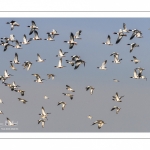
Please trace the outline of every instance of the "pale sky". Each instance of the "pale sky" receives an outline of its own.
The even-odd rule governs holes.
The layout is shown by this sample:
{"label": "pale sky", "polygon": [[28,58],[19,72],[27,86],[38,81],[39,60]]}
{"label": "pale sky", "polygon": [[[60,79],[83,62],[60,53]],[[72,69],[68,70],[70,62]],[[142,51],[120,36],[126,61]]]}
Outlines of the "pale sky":
{"label": "pale sky", "polygon": [[[39,41],[31,41],[31,44],[27,45],[22,45],[23,49],[16,49],[9,46],[6,52],[3,52],[4,47],[0,46],[1,51],[0,54],[0,74],[3,75],[6,69],[12,76],[5,83],[11,83],[14,81],[21,86],[20,89],[25,90],[25,95],[22,97],[19,93],[13,92],[7,87],[1,84],[0,97],[3,100],[4,104],[0,104],[0,108],[4,113],[4,115],[0,115],[0,123],[4,123],[7,117],[11,120],[20,123],[14,128],[18,128],[17,132],[149,132],[150,123],[149,118],[150,109],[149,108],[150,103],[149,88],[149,78],[150,74],[149,67],[149,58],[150,52],[149,50],[150,26],[148,18],[121,18],[76,18],[72,19],[62,18],[0,18],[1,30],[1,37],[7,37],[11,34],[14,34],[16,39],[21,42],[24,34],[26,34],[27,38],[33,38],[35,34],[29,35],[30,29],[26,27],[31,24],[31,20],[34,20],[39,28],[38,32],[40,37],[43,39],[47,38],[47,32],[49,32],[53,29],[56,29],[60,35],[56,36],[54,41],[47,41],[43,40]],[[129,40],[132,33],[133,32],[127,33],[127,37],[123,37],[119,44],[115,44],[117,37],[113,32],[118,32],[122,27],[125,22],[128,29],[137,29],[143,32],[143,38],[136,38]],[[79,55],[86,62],[85,67],[82,65],[76,70],[69,64],[67,64],[65,60],[71,60],[71,55]],[[74,33],[79,30],[82,30],[81,36],[80,40],[75,40],[78,44],[73,47],[73,49],[69,49],[69,45],[63,41],[69,40],[71,31]],[[38,125],[39,114],[43,105],[46,112],[50,112],[44,128],[42,128],[41,124]],[[129,78],[134,75],[133,74],[134,69],[138,67],[146,68],[145,69],[142,74],[147,77],[147,81],[140,79],[138,80]],[[63,63],[61,63],[67,67],[61,69],[55,68],[58,63],[59,58],[55,57],[58,53],[59,49],[67,53],[65,58],[63,58]],[[17,71],[11,70],[9,61],[13,60],[15,53],[18,53],[20,64],[15,64]],[[61,93],[72,93],[66,90],[66,85],[69,85],[75,90],[73,101],[68,98]],[[118,52],[120,58],[122,58],[121,64],[116,64],[112,63],[113,59],[110,55],[113,52]],[[33,82],[36,78],[30,74],[37,73],[44,79],[46,79],[43,84]],[[23,69],[22,63],[27,60],[32,62],[33,64],[29,71]],[[20,25],[19,27],[14,27],[14,30],[10,31],[10,25],[5,23],[13,20],[17,21]],[[124,95],[121,103],[112,101],[112,95],[113,97],[117,91],[120,97]],[[96,125],[90,126],[97,120],[102,120],[107,123],[99,130],[96,123]],[[100,70],[96,68],[101,65],[104,60],[107,60],[107,70]],[[130,53],[130,46],[126,45],[135,42],[141,46],[136,48]],[[110,35],[113,46],[103,45],[102,43],[106,41],[108,35]],[[61,106],[56,106],[59,101],[64,101],[68,104],[62,112]],[[84,88],[89,85],[96,87],[92,96],[91,93]],[[36,63],[38,52],[46,61],[42,63]],[[110,111],[114,105],[121,107],[119,114],[114,111]],[[47,78],[47,73],[52,73],[56,75],[55,79],[53,80]],[[131,60],[135,55],[141,62],[134,64]],[[18,98],[22,98],[28,101],[26,104],[19,103]],[[117,84],[112,80],[115,78],[121,81]],[[47,95],[49,99],[45,100],[43,95]],[[86,117],[89,115],[93,117],[91,120]],[[2,127],[0,127],[0,131],[3,132]]]}

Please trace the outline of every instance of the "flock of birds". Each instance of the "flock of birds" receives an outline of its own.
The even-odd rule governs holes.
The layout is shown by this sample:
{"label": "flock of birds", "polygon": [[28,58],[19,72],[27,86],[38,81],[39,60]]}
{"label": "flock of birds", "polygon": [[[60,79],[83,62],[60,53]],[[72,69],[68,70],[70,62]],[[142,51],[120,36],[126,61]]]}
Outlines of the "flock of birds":
{"label": "flock of birds", "polygon": [[[19,42],[19,41],[15,39],[15,35],[11,34],[10,37],[7,37],[1,38],[1,42],[0,45],[4,47],[4,53],[10,47],[12,47],[18,49],[22,49],[21,44],[26,44],[24,45],[30,44],[32,40],[41,40],[43,39],[39,37],[38,32],[38,27],[37,27],[35,22],[31,21],[32,24],[29,26],[26,26],[30,28],[29,36],[30,34],[31,36],[34,32],[34,37],[32,38],[27,39],[26,35],[24,34],[23,38],[23,42]],[[134,38],[142,38],[142,32],[137,29],[129,30],[127,28],[125,23],[123,23],[123,29],[120,29],[119,32],[115,32],[113,33],[119,35],[116,41],[116,45],[117,44],[121,41],[123,37],[128,35],[126,33],[132,32],[130,39],[131,40]],[[19,92],[23,97],[25,93],[26,92],[18,87],[21,87],[14,82],[11,84],[6,83],[6,80],[13,76],[13,75],[9,74],[7,70],[5,70],[3,75],[0,76],[0,79],[4,85],[9,87],[12,91]],[[74,70],[78,69],[82,63],[85,67],[86,62],[80,58],[81,57],[77,55],[73,55],[72,57],[71,55],[71,60],[66,60],[66,63],[70,64],[74,69]],[[69,44],[69,49],[72,49],[78,43],[74,40],[77,39],[81,39],[80,34],[81,36],[82,30],[80,30],[75,33],[75,36],[71,31],[70,35],[70,39],[68,41],[64,41],[64,42]],[[143,74],[144,68],[139,67],[134,69],[133,76],[129,78],[140,79],[147,79]],[[42,112],[43,113],[39,114],[41,118],[38,120],[38,124],[42,123],[42,127],[44,127],[45,123],[48,119],[48,115],[51,114],[46,112],[43,106],[42,107]],[[62,65],[62,60],[68,52],[63,52],[60,48],[59,53],[56,57],[59,57],[58,65],[53,67],[58,68],[62,68],[67,67]],[[10,68],[13,70],[17,71],[17,70],[14,65],[15,64],[20,64],[19,58],[17,53],[15,53],[14,61],[10,61]],[[48,38],[43,40],[54,41],[54,37],[59,35],[56,30],[53,29],[51,32],[47,32]],[[114,56],[114,61],[112,61],[113,63],[120,64],[122,60],[122,59],[119,58],[119,53],[115,52],[113,52],[110,56]],[[25,61],[22,65],[24,69],[28,71],[30,70],[32,66],[32,62],[28,61]],[[114,98],[111,100],[118,102],[122,102],[122,100],[121,99],[125,96],[119,96],[118,92],[116,92],[115,96],[111,96]],[[33,82],[42,83],[44,81],[39,74],[31,74],[36,78]],[[107,124],[102,120],[96,120],[92,125],[98,124],[98,129],[99,129],[105,124]],[[11,22],[7,22],[6,24],[10,24],[11,28],[11,30],[13,30],[15,26],[21,26],[16,21],[12,20]],[[105,70],[107,69],[106,64],[107,64],[107,60],[105,60],[100,67],[96,67],[101,70]],[[139,47],[139,45],[135,43],[130,43],[132,44],[126,44],[131,46],[130,50],[130,54],[134,49],[134,48]],[[37,58],[36,62],[40,63],[46,61],[46,59],[43,59],[37,52]],[[112,46],[110,34],[109,36],[108,34],[107,41],[102,43],[103,44],[107,45]],[[91,96],[92,95],[95,88],[91,86],[87,86],[85,89],[86,91],[90,91]],[[57,105],[61,105],[62,109],[63,110],[64,110],[67,104],[63,101],[59,101]],[[111,111],[116,110],[116,114],[118,114],[121,109],[120,107],[116,106],[114,106],[111,110]],[[63,95],[69,97],[72,101],[74,95],[70,93],[62,93]],[[67,85],[66,84],[66,89],[71,92],[75,92],[75,91],[71,86]],[[136,56],[133,56],[133,60],[130,60],[136,64],[141,61],[137,59]],[[7,116],[7,124],[11,126],[15,125]],[[24,104],[26,104],[28,101],[22,98],[18,98],[18,100]],[[55,75],[53,74],[47,74],[48,79],[52,78],[52,81],[55,77]],[[113,79],[114,82],[121,82],[117,79]],[[94,118],[90,114],[88,117],[90,119]],[[44,96],[44,99],[50,99],[46,96]],[[0,98],[0,104],[3,104],[3,102]],[[0,114],[4,114],[2,110],[0,110]],[[11,44],[15,42],[15,46]]]}

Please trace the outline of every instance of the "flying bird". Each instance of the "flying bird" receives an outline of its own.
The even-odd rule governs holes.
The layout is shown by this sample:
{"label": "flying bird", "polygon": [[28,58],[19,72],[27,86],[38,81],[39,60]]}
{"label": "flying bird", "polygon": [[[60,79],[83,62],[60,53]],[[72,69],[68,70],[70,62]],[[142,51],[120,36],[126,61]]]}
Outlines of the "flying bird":
{"label": "flying bird", "polygon": [[128,44],[126,45],[131,45],[130,52],[131,53],[135,47],[139,47],[139,45],[135,43],[130,43],[132,44]]}
{"label": "flying bird", "polygon": [[47,74],[49,80],[51,77],[53,81],[54,78],[56,76],[53,74]]}
{"label": "flying bird", "polygon": [[61,93],[65,95],[63,96],[67,96],[70,97],[71,101],[73,99],[73,95],[69,93]]}
{"label": "flying bird", "polygon": [[60,58],[58,64],[58,66],[53,66],[56,68],[63,68],[67,66],[62,66],[62,58]]}
{"label": "flying bird", "polygon": [[56,57],[65,57],[65,54],[69,52],[62,52],[61,48],[59,51],[59,55],[56,55]]}
{"label": "flying bird", "polygon": [[90,91],[91,95],[92,95],[95,88],[91,86],[87,86],[86,89],[87,92],[90,88]]}
{"label": "flying bird", "polygon": [[66,103],[62,101],[58,102],[58,105],[62,104],[60,105],[62,105],[62,109],[63,111],[66,105]]}
{"label": "flying bird", "polygon": [[107,40],[108,41],[101,43],[103,44],[110,45],[114,45],[111,43],[111,39],[110,35],[108,35]]}
{"label": "flying bird", "polygon": [[116,114],[118,114],[121,108],[117,106],[115,106],[110,110],[112,111],[116,109]]}
{"label": "flying bird", "polygon": [[95,121],[92,125],[98,124],[98,129],[99,129],[105,124],[107,124],[105,122],[101,120],[96,120],[98,121]]}
{"label": "flying bird", "polygon": [[35,61],[38,62],[43,62],[47,59],[42,59],[38,53],[37,54],[38,60]]}
{"label": "flying bird", "polygon": [[24,99],[20,98],[17,99],[22,102],[24,104],[26,104],[26,102],[29,102]]}
{"label": "flying bird", "polygon": [[102,70],[106,70],[107,67],[105,67],[107,62],[107,60],[105,60],[100,67],[97,67],[97,68]]}
{"label": "flying bird", "polygon": [[134,56],[133,55],[133,60],[130,60],[136,64],[141,61],[139,60]]}
{"label": "flying bird", "polygon": [[121,99],[122,98],[125,96],[120,96],[119,98],[118,93],[117,91],[115,96],[111,96],[114,98],[112,100],[119,102],[122,102]]}
{"label": "flying bird", "polygon": [[78,30],[80,31],[77,31],[74,37],[76,39],[82,39],[80,37],[82,30]]}
{"label": "flying bird", "polygon": [[66,85],[66,89],[72,92],[75,92],[75,90],[74,90],[68,85]]}
{"label": "flying bird", "polygon": [[34,31],[38,29],[38,27],[36,25],[35,21],[31,21],[32,25],[30,26],[26,26],[29,27],[31,29],[29,35],[31,35]]}
{"label": "flying bird", "polygon": [[14,28],[14,26],[20,26],[16,21],[12,20],[11,22],[7,22],[6,24],[10,24],[11,26],[11,30],[15,29]]}

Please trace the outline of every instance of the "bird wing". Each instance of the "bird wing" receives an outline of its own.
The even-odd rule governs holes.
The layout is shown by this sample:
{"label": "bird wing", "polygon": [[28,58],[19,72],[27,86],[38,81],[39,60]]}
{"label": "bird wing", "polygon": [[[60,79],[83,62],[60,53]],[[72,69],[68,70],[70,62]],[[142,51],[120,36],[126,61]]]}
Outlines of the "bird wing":
{"label": "bird wing", "polygon": [[118,44],[121,40],[123,36],[119,35],[116,41],[116,44]]}
{"label": "bird wing", "polygon": [[58,63],[58,67],[61,67],[62,65],[62,58],[60,58]]}
{"label": "bird wing", "polygon": [[42,107],[42,114],[45,115],[46,115],[46,113],[44,107]]}
{"label": "bird wing", "polygon": [[27,39],[25,33],[23,37],[23,42],[26,43],[27,43]]}
{"label": "bird wing", "polygon": [[63,56],[62,50],[60,48],[59,52],[59,56]]}
{"label": "bird wing", "polygon": [[38,60],[41,61],[42,61],[42,60],[39,54],[37,53]]}
{"label": "bird wing", "polygon": [[74,35],[71,31],[70,38],[70,39],[73,43],[74,39]]}
{"label": "bird wing", "polygon": [[107,44],[110,44],[111,43],[110,39],[111,40],[110,34],[109,36],[108,34],[107,40]]}
{"label": "bird wing", "polygon": [[34,21],[31,21],[32,25],[32,26],[36,26],[36,25]]}
{"label": "bird wing", "polygon": [[35,29],[34,32],[35,38],[39,38],[38,33]]}

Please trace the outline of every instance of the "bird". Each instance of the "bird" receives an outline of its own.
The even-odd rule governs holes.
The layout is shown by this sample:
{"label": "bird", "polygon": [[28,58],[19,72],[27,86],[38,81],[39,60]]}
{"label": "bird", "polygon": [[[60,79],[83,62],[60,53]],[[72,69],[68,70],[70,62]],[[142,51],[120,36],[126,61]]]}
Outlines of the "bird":
{"label": "bird", "polygon": [[116,114],[118,114],[121,108],[117,106],[115,106],[110,110],[112,111],[116,109]]}
{"label": "bird", "polygon": [[12,84],[12,87],[13,85],[15,90],[16,88],[21,86],[17,85],[16,86],[15,80]]}
{"label": "bird", "polygon": [[4,104],[2,100],[0,98],[0,104]]}
{"label": "bird", "polygon": [[43,40],[46,40],[51,41],[55,41],[54,38],[54,36],[53,36],[48,32],[47,31],[48,37],[49,38]]}
{"label": "bird", "polygon": [[37,53],[38,60],[35,61],[38,62],[43,62],[47,59],[41,59],[40,55]]}
{"label": "bird", "polygon": [[98,125],[98,129],[99,129],[105,124],[107,124],[102,120],[98,120],[96,121],[91,125],[99,124]]}
{"label": "bird", "polygon": [[57,103],[59,104],[57,106],[61,104],[62,104],[62,109],[63,111],[66,105],[66,102],[61,101]]}
{"label": "bird", "polygon": [[118,44],[120,42],[123,37],[123,36],[127,36],[127,35],[123,33],[122,29],[120,29],[118,33],[116,32],[114,32],[114,34],[118,34],[118,39],[117,37],[116,44]]}
{"label": "bird", "polygon": [[86,89],[87,92],[90,88],[90,91],[91,95],[92,95],[95,88],[91,86],[87,86]]}
{"label": "bird", "polygon": [[70,97],[71,101],[73,99],[73,95],[69,93],[61,93],[65,95],[63,96],[67,96]]}
{"label": "bird", "polygon": [[86,117],[90,118],[88,119],[92,119],[92,116],[90,115]]}
{"label": "bird", "polygon": [[54,78],[56,76],[53,74],[47,74],[49,80],[51,77],[53,81]]}
{"label": "bird", "polygon": [[112,100],[119,102],[122,102],[121,99],[122,98],[125,96],[120,96],[119,98],[118,93],[117,91],[115,96],[111,96],[114,98]]}
{"label": "bird", "polygon": [[30,70],[30,69],[32,65],[33,64],[29,61],[25,61],[23,65],[21,66],[24,66],[24,70],[26,67],[27,71]]}
{"label": "bird", "polygon": [[101,43],[103,44],[110,45],[114,45],[111,43],[111,39],[110,35],[108,35],[107,40],[108,41]]}
{"label": "bird", "polygon": [[107,60],[105,60],[100,67],[97,67],[97,68],[102,70],[106,70],[107,67],[105,67],[107,62]]}
{"label": "bird", "polygon": [[4,39],[6,43],[7,42],[10,42],[8,41],[14,42],[15,40],[15,35],[11,34],[9,38],[5,37],[0,39]]}
{"label": "bird", "polygon": [[130,52],[131,53],[135,47],[139,47],[139,45],[135,43],[130,43],[132,44],[128,44],[126,45],[131,45]]}
{"label": "bird", "polygon": [[52,113],[46,113],[44,107],[42,105],[42,113],[38,115],[41,115],[41,118],[46,119],[48,120],[47,116],[49,116],[47,115]]}
{"label": "bird", "polygon": [[43,79],[44,80],[46,79],[36,78],[38,79],[34,80],[34,82],[43,83]]}
{"label": "bird", "polygon": [[67,66],[62,66],[62,58],[60,58],[58,64],[58,66],[53,66],[56,68],[63,68]]}
{"label": "bird", "polygon": [[46,96],[44,96],[44,99],[50,99]]}
{"label": "bird", "polygon": [[130,60],[136,64],[141,61],[139,60],[134,56],[133,55],[133,60]]}
{"label": "bird", "polygon": [[115,79],[112,80],[115,82],[121,82],[119,80]]}
{"label": "bird", "polygon": [[127,28],[125,23],[123,23],[123,30],[121,30],[125,33],[129,33],[129,30]]}
{"label": "bird", "polygon": [[6,24],[10,24],[11,26],[11,30],[15,29],[14,28],[14,26],[20,26],[16,21],[12,20],[11,22],[7,22]]}
{"label": "bird", "polygon": [[139,67],[134,69],[139,70],[139,74],[140,73],[144,72],[142,71],[146,69]]}
{"label": "bird", "polygon": [[131,29],[128,30],[133,32],[130,38],[131,41],[134,37],[136,37],[141,38],[142,36],[142,32],[136,29],[131,30]]}
{"label": "bird", "polygon": [[5,118],[7,119],[7,125],[12,126],[18,125],[17,124],[12,122],[9,118]]}
{"label": "bird", "polygon": [[17,70],[13,64],[11,60],[10,63],[10,68],[13,70],[17,71]]}
{"label": "bird", "polygon": [[30,41],[32,41],[32,39],[31,37],[28,41],[26,35],[24,33],[23,38],[23,42],[20,42],[25,45],[30,44]]}
{"label": "bird", "polygon": [[132,78],[131,76],[130,78],[139,79],[139,77],[136,71],[136,69],[134,69],[134,73]]}
{"label": "bird", "polygon": [[74,41],[74,35],[71,31],[70,36],[70,40],[68,41],[63,41],[69,44],[69,49],[72,49],[74,45],[77,45],[77,42]]}
{"label": "bird", "polygon": [[75,90],[74,90],[68,85],[66,85],[66,89],[72,92],[75,92]]}
{"label": "bird", "polygon": [[21,93],[21,96],[24,96],[25,91],[23,90],[15,90],[13,91]]}
{"label": "bird", "polygon": [[9,41],[0,43],[0,45],[4,46],[4,51],[6,51],[9,46],[14,47],[16,47],[12,45],[7,42]]}
{"label": "bird", "polygon": [[71,66],[74,66],[74,62],[72,61],[66,60],[66,64],[67,63],[71,64]]}
{"label": "bird", "polygon": [[26,104],[26,102],[29,102],[24,99],[20,98],[17,99],[22,102],[24,103],[22,104]]}
{"label": "bird", "polygon": [[74,70],[75,69],[76,69],[82,64],[84,64],[84,68],[85,66],[85,61],[84,61],[80,59],[78,60],[76,60],[74,64],[75,64]]}
{"label": "bird", "polygon": [[40,38],[37,31],[35,29],[34,31],[34,36],[33,40],[42,40],[42,38]]}
{"label": "bird", "polygon": [[62,52],[61,48],[59,51],[59,55],[56,55],[56,57],[65,57],[65,54],[69,52]]}
{"label": "bird", "polygon": [[5,70],[4,73],[4,78],[11,78],[9,77],[14,75],[8,74],[7,70]]}
{"label": "bird", "polygon": [[122,59],[119,59],[119,53],[113,52],[110,56],[114,55],[112,56],[114,56],[114,61],[112,61],[113,63],[120,64]]}
{"label": "bird", "polygon": [[16,44],[14,48],[18,49],[22,49],[21,45],[19,45],[19,41],[18,40],[14,41],[16,42]]}
{"label": "bird", "polygon": [[19,60],[18,59],[18,54],[16,52],[15,55],[14,61],[9,61],[15,64],[20,64]]}
{"label": "bird", "polygon": [[74,37],[76,39],[82,39],[80,37],[82,30],[78,30],[80,31],[77,31]]}
{"label": "bird", "polygon": [[54,39],[55,35],[59,35],[55,29],[54,29],[50,32],[50,36],[51,34]]}
{"label": "bird", "polygon": [[72,57],[72,61],[76,61],[80,59],[80,56],[76,55],[72,55],[74,56],[70,56]]}
{"label": "bird", "polygon": [[4,114],[3,111],[0,110],[0,114]]}
{"label": "bird", "polygon": [[42,127],[43,129],[46,121],[43,119],[39,119],[38,121],[38,125],[40,122],[42,125]]}
{"label": "bird", "polygon": [[39,28],[37,27],[35,21],[32,20],[31,23],[33,24],[30,26],[26,26],[29,27],[31,29],[29,34],[30,36],[33,32],[34,31]]}

